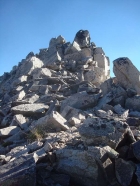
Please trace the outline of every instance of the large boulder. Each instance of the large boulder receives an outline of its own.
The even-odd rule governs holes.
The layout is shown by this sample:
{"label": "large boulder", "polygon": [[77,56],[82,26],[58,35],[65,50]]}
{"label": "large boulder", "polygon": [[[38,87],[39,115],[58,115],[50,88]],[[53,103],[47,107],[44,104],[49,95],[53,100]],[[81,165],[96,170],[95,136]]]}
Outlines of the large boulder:
{"label": "large boulder", "polygon": [[121,57],[123,58],[119,58],[113,61],[114,65],[113,69],[114,73],[115,74],[120,85],[127,89],[128,88],[133,88],[138,92],[136,93],[140,94],[140,72],[138,70],[133,64],[130,60],[130,59],[126,57]]}
{"label": "large boulder", "polygon": [[86,145],[93,145],[97,146],[102,145],[108,145],[113,148],[115,149],[118,145],[126,136],[126,133],[128,137],[127,141],[130,137],[131,141],[131,142],[135,142],[135,140],[130,128],[127,124],[127,123],[117,120],[113,119],[113,118],[109,120],[110,119],[105,119],[97,117],[91,117],[93,118],[88,117],[84,122],[78,129],[83,141],[85,144]]}
{"label": "large boulder", "polygon": [[74,180],[77,184],[75,185],[90,186],[104,186],[108,185],[109,181],[111,184],[112,180],[110,179],[114,178],[111,171],[108,175],[107,167],[108,165],[108,168],[112,166],[112,162],[110,160],[109,165],[106,160],[107,159],[114,159],[118,157],[118,153],[109,147],[107,146],[103,147],[98,147],[90,146],[86,151],[84,150],[67,149],[67,148],[60,149],[56,151],[57,163],[57,170],[60,172],[70,175],[73,181]]}

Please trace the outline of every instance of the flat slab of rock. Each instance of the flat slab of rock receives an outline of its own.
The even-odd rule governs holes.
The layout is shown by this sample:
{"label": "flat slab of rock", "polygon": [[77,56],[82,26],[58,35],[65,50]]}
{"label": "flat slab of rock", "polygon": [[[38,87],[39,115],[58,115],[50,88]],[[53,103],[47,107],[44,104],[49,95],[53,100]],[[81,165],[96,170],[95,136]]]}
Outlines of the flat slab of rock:
{"label": "flat slab of rock", "polygon": [[81,92],[74,94],[67,98],[63,101],[62,100],[61,107],[61,113],[65,107],[68,106],[69,106],[80,109],[85,109],[89,107],[93,107],[96,106],[98,100],[100,96],[100,94],[95,94],[91,95],[89,94],[85,91]]}
{"label": "flat slab of rock", "polygon": [[24,104],[16,106],[11,108],[12,113],[17,114],[22,114],[28,116],[38,115],[42,115],[47,111],[49,107],[48,105],[41,104],[37,104],[33,103],[35,104]]}
{"label": "flat slab of rock", "polygon": [[25,186],[23,185],[30,186],[35,186],[36,184],[36,165],[33,157],[29,156],[23,156],[19,157],[13,161],[6,164],[2,166],[1,165],[0,174],[0,185],[3,186],[15,186],[20,184],[20,186]]}
{"label": "flat slab of rock", "polygon": [[15,126],[11,126],[9,127],[5,127],[7,128],[0,129],[0,137],[7,137],[12,136],[17,133],[21,130],[19,127]]}

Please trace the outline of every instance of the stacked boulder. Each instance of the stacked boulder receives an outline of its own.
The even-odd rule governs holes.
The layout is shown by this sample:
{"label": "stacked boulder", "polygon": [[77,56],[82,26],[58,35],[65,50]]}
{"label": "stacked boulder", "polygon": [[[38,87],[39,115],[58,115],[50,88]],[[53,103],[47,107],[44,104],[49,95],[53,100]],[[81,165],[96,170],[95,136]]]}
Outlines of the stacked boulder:
{"label": "stacked boulder", "polygon": [[103,186],[136,186],[140,184],[140,103],[140,83],[139,81],[140,73],[128,58],[119,58],[114,61],[114,68],[115,78],[110,78],[109,61],[101,47],[97,47],[94,43],[90,41],[90,33],[86,30],[80,30],[77,33],[72,44],[68,42],[61,36],[50,39],[49,48],[41,49],[39,54],[29,53],[26,58],[21,61],[18,66],[13,67],[12,71],[0,77],[0,186],[11,186],[16,185],[37,186]]}

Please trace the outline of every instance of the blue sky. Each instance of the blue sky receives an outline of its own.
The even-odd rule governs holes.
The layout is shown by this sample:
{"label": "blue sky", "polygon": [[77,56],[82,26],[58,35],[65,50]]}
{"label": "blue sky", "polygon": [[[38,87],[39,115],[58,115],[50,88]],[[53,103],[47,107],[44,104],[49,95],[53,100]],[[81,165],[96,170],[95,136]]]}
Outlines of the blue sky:
{"label": "blue sky", "polygon": [[98,47],[102,47],[106,55],[109,56],[111,64],[111,75],[113,75],[112,70],[112,61],[119,57],[129,57],[135,66],[140,70],[140,21],[140,0],[96,0],[98,1],[90,0],[0,0],[0,75],[11,70],[13,66],[18,64],[21,60],[25,58],[27,54],[31,51],[38,53],[40,48],[47,48],[51,38],[61,35],[68,41],[72,42],[75,36],[76,32],[80,30],[80,29],[89,30],[91,39]]}

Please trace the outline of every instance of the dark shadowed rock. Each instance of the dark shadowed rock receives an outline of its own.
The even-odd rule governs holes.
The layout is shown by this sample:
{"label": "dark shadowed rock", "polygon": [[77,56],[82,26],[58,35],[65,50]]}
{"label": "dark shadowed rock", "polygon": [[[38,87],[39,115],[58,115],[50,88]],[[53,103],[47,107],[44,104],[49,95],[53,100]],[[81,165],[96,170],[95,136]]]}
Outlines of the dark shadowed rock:
{"label": "dark shadowed rock", "polygon": [[135,169],[135,164],[133,162],[129,161],[124,161],[123,159],[119,158],[120,159],[116,159],[115,164],[115,168],[116,176],[118,180],[118,181],[121,185],[122,186],[126,186],[130,185]]}
{"label": "dark shadowed rock", "polygon": [[125,106],[128,110],[129,108],[135,111],[139,111],[140,113],[140,96],[138,95],[135,96],[131,98],[127,98],[126,101]]}
{"label": "dark shadowed rock", "polygon": [[140,161],[140,140],[132,144],[133,152],[135,157]]}
{"label": "dark shadowed rock", "polygon": [[78,43],[81,48],[88,47],[90,46],[90,35],[88,30],[81,30],[77,32],[75,37],[74,41]]}
{"label": "dark shadowed rock", "polygon": [[2,166],[1,165],[0,174],[0,185],[3,186],[26,186],[36,186],[36,166],[34,160],[31,156],[21,156],[23,157],[18,157],[17,159]]}
{"label": "dark shadowed rock", "polygon": [[137,180],[140,185],[140,164],[137,164],[136,166],[136,170],[135,174],[137,175]]}

